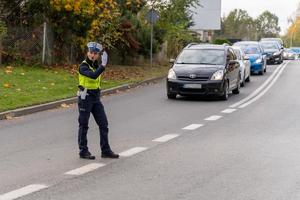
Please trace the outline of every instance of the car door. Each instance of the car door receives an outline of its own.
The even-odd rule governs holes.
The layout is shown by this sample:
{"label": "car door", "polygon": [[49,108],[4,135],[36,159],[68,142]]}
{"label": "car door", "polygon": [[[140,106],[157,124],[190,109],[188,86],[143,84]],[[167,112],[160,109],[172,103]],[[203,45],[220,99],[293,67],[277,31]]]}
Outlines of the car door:
{"label": "car door", "polygon": [[239,64],[233,50],[232,49],[228,49],[227,55],[227,59],[230,61],[237,61],[235,62],[229,62],[228,67],[228,71],[229,83],[230,89],[235,89],[238,83],[236,82],[239,81]]}

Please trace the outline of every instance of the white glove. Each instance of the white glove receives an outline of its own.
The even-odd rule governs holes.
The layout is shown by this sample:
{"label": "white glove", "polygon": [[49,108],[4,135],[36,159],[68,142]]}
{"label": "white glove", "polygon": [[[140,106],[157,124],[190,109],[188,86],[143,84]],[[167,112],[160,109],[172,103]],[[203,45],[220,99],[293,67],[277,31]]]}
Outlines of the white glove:
{"label": "white glove", "polygon": [[106,51],[103,51],[102,55],[101,56],[102,67],[103,65],[105,67],[107,65],[108,59],[108,53],[107,55]]}

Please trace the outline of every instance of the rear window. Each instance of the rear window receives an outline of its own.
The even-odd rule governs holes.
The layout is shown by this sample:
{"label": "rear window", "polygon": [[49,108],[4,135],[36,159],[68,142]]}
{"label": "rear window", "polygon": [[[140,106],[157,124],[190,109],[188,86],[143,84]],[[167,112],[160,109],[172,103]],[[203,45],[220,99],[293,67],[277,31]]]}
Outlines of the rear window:
{"label": "rear window", "polygon": [[185,49],[179,56],[176,63],[181,64],[199,64],[218,65],[223,65],[225,61],[224,58],[225,51],[224,50],[212,49]]}
{"label": "rear window", "polygon": [[264,49],[278,49],[278,46],[274,43],[269,42],[267,43],[261,43],[261,45],[263,48]]}
{"label": "rear window", "polygon": [[243,51],[246,54],[260,54],[261,52],[260,47],[258,45],[246,43],[238,43],[236,44],[235,45],[235,46],[239,46]]}

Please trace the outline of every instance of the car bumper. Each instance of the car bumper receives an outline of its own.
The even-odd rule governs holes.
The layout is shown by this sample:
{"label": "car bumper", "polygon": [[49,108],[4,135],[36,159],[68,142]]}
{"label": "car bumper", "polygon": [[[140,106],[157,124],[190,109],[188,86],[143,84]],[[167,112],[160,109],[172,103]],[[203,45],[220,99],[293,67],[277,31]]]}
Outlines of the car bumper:
{"label": "car bumper", "polygon": [[[187,95],[217,95],[219,96],[224,94],[223,85],[224,87],[224,81],[189,81],[175,80],[171,80],[167,79],[167,87],[168,93],[174,94]],[[199,87],[201,84],[201,88]]]}
{"label": "car bumper", "polygon": [[270,56],[267,57],[267,61],[268,63],[272,63],[279,62],[281,58],[281,55],[280,54],[275,56],[274,55]]}
{"label": "car bumper", "polygon": [[251,73],[257,73],[262,71],[264,66],[264,64],[262,63],[252,63],[251,66]]}

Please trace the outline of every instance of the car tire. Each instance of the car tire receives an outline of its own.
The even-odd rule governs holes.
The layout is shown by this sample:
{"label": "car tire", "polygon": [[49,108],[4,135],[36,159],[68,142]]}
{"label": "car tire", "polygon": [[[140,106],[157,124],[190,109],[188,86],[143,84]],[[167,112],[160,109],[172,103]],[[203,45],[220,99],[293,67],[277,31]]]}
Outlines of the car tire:
{"label": "car tire", "polygon": [[167,93],[168,100],[169,99],[176,99],[177,94],[171,93]]}
{"label": "car tire", "polygon": [[243,87],[245,86],[246,79],[245,76],[246,72],[244,72],[243,80],[242,81],[240,86]]}
{"label": "car tire", "polygon": [[221,100],[227,101],[229,96],[229,85],[227,80],[224,84],[223,88],[224,92],[225,93],[221,96]]}
{"label": "car tire", "polygon": [[240,86],[239,82],[241,81],[238,81],[237,87],[233,90],[232,91],[233,94],[239,94],[240,92]]}
{"label": "car tire", "polygon": [[247,83],[251,81],[250,78],[250,73],[249,75],[246,79],[245,81],[247,82]]}

